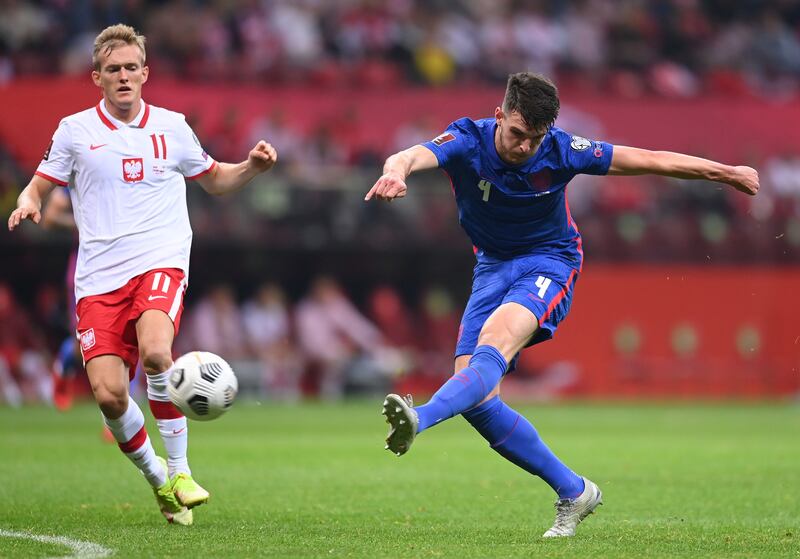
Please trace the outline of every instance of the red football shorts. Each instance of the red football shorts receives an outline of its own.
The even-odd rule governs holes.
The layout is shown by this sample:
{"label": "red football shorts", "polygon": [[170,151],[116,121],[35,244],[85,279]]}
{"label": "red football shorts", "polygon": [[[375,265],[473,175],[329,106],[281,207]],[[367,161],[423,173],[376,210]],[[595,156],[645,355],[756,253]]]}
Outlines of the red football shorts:
{"label": "red football shorts", "polygon": [[138,360],[138,344],[136,332],[136,322],[144,311],[152,309],[160,310],[167,314],[173,322],[175,333],[177,335],[183,308],[183,299],[186,287],[185,275],[181,269],[168,268],[152,270],[133,278],[121,288],[109,293],[81,298],[77,306],[78,325],[77,330],[84,364],[96,356],[111,354],[121,357],[130,367],[129,373],[131,380],[135,373]]}

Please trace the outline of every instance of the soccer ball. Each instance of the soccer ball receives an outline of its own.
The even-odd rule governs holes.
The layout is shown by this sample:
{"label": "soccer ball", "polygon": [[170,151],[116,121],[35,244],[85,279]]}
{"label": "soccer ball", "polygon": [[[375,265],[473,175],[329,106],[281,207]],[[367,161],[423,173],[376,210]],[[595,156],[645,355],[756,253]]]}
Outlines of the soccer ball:
{"label": "soccer ball", "polygon": [[222,358],[212,353],[199,351],[185,354],[175,362],[168,384],[168,395],[173,404],[188,417],[195,420],[207,421],[217,418],[227,411],[232,405],[238,390],[238,382],[230,365]]}

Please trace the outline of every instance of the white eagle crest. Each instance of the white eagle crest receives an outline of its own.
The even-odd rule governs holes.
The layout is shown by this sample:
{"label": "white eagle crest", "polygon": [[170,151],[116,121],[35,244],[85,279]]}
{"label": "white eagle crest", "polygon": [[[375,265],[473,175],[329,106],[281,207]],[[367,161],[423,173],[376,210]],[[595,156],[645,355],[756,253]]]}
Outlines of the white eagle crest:
{"label": "white eagle crest", "polygon": [[126,161],[124,164],[124,171],[126,176],[129,180],[133,180],[141,178],[142,172],[142,162],[138,160],[134,160],[132,161]]}

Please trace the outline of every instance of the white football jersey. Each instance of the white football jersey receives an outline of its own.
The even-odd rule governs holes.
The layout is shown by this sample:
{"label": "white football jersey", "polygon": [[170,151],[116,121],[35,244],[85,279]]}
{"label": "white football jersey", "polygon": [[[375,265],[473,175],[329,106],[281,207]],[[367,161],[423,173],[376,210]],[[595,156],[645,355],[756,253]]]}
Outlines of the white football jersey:
{"label": "white football jersey", "polygon": [[56,184],[69,187],[76,222],[79,232],[79,248],[75,279],[76,299],[111,292],[126,284],[132,278],[155,268],[179,268],[188,276],[192,232],[187,211],[185,178],[194,179],[212,170],[217,163],[206,154],[182,114],[142,103],[141,113],[128,125],[112,117],[102,100],[97,106],[64,118],[60,123],[36,174]]}

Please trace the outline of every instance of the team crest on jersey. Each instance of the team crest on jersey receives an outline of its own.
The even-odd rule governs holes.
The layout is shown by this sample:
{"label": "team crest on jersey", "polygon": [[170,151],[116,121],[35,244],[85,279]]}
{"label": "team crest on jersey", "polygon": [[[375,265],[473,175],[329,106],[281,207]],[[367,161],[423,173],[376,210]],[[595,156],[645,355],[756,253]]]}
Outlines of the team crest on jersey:
{"label": "team crest on jersey", "polygon": [[583,151],[591,147],[591,141],[585,138],[578,136],[573,136],[570,144],[571,148],[577,151]]}
{"label": "team crest on jersey", "polygon": [[143,158],[127,158],[122,160],[123,174],[123,178],[125,182],[139,182],[144,179],[143,168]]}
{"label": "team crest on jersey", "polygon": [[443,133],[433,140],[432,141],[435,145],[440,146],[448,142],[455,140],[455,136],[451,133]]}
{"label": "team crest on jersey", "polygon": [[88,350],[95,346],[96,342],[95,332],[92,327],[84,332],[80,336],[80,340],[81,348],[84,352]]}

